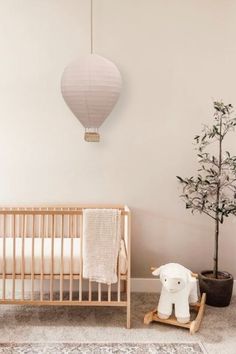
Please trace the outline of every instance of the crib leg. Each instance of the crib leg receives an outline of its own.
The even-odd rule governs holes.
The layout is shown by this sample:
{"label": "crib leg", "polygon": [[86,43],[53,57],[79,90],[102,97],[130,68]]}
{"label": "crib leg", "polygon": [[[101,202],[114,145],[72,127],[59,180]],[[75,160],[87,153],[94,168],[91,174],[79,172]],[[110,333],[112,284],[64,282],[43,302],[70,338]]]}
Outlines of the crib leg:
{"label": "crib leg", "polygon": [[126,284],[127,301],[127,326],[126,324],[127,329],[130,329],[131,327],[131,300],[130,283],[130,279],[129,279],[125,282]]}
{"label": "crib leg", "polygon": [[127,329],[130,329],[131,327],[131,289],[130,278],[125,281],[126,285],[126,289],[127,303],[127,326],[126,324]]}
{"label": "crib leg", "polygon": [[128,304],[127,307],[127,321],[126,328],[129,329],[131,328],[131,320],[130,316],[131,318],[130,313],[130,304]]}

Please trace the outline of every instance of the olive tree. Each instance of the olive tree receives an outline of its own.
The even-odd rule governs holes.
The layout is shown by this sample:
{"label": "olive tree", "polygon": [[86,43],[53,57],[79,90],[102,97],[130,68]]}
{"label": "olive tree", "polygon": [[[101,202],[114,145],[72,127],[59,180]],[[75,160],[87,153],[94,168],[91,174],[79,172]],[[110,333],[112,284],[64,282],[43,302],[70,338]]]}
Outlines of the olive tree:
{"label": "olive tree", "polygon": [[[195,136],[194,141],[197,151],[198,161],[200,166],[195,177],[184,178],[177,176],[178,179],[183,188],[183,192],[181,196],[185,203],[187,209],[205,214],[215,222],[215,237],[214,254],[213,277],[218,278],[218,250],[220,226],[224,222],[225,218],[232,214],[236,216],[236,156],[232,155],[229,151],[224,151],[223,143],[225,138],[229,132],[233,131],[236,124],[236,118],[233,112],[233,108],[231,104],[226,105],[222,102],[214,102],[214,122],[212,126],[204,125],[200,135]],[[210,150],[209,144],[213,144]],[[215,153],[211,153],[212,149]]]}

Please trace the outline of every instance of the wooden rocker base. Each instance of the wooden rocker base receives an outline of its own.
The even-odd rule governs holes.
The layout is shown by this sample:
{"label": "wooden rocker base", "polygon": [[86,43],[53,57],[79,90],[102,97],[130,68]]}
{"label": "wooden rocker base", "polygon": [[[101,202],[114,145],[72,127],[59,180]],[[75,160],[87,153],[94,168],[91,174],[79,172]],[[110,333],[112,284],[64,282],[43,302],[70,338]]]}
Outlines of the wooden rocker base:
{"label": "wooden rocker base", "polygon": [[190,330],[190,334],[193,334],[199,330],[204,313],[205,307],[206,298],[206,294],[204,293],[203,292],[201,299],[201,301],[193,305],[190,305],[190,309],[197,313],[196,318],[192,320],[187,323],[179,323],[173,314],[169,319],[160,319],[157,314],[157,310],[151,311],[146,314],[144,318],[144,324],[148,325],[149,324],[153,321],[171,325],[180,327],[185,328]]}

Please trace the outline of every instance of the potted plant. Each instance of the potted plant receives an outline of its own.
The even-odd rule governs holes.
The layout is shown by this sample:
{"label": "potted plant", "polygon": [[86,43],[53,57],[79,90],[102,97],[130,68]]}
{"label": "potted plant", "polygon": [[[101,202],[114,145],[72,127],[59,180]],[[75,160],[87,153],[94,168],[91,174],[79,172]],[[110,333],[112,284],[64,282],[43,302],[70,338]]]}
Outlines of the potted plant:
{"label": "potted plant", "polygon": [[[223,142],[228,133],[232,131],[236,125],[236,117],[233,116],[233,108],[231,104],[226,105],[222,102],[214,102],[214,124],[211,126],[204,125],[200,135],[195,136],[194,141],[195,143],[200,166],[196,177],[184,178],[177,176],[178,179],[183,188],[183,193],[181,197],[185,202],[186,208],[193,212],[199,212],[208,216],[215,224],[213,269],[204,271],[199,274],[199,283],[201,293],[206,292],[207,296],[207,304],[221,307],[229,305],[231,299],[233,286],[233,279],[232,275],[224,271],[219,271],[218,264],[220,226],[231,214],[236,216],[236,156],[232,156],[229,151],[223,151]],[[212,154],[208,149],[210,144],[212,144],[212,150],[216,152]]]}

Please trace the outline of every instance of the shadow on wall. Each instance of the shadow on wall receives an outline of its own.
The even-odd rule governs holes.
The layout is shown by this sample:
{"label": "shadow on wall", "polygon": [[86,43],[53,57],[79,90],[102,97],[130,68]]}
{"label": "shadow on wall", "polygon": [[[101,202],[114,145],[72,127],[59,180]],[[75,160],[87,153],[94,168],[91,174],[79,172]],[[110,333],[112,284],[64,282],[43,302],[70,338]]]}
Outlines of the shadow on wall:
{"label": "shadow on wall", "polygon": [[[204,222],[201,215],[192,217],[187,214],[180,219],[175,216],[169,215],[168,217],[157,211],[147,209],[131,208],[132,212],[132,266],[132,277],[141,277],[152,278],[150,267],[156,267],[166,263],[173,262],[179,263],[194,271],[199,271],[204,266],[210,266],[211,258],[210,252],[212,239],[209,235],[211,234],[211,224]],[[195,257],[200,252],[202,257]],[[202,241],[204,238],[204,247],[202,247]]]}

